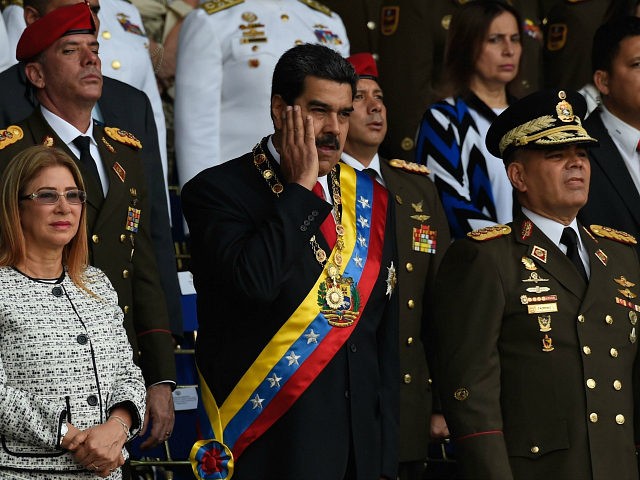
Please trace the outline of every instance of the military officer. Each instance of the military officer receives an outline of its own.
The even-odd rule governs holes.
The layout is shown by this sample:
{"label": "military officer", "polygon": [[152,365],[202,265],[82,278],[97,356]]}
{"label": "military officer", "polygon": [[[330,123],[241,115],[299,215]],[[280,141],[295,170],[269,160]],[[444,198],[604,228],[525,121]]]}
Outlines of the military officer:
{"label": "military officer", "polygon": [[270,93],[269,87],[274,67],[281,54],[289,48],[301,43],[317,43],[333,48],[344,56],[349,54],[349,45],[344,26],[339,16],[315,0],[210,0],[187,16],[181,30],[176,77],[175,127],[176,157],[181,186],[200,171],[241,155],[256,136],[265,136],[272,128],[269,112]]}
{"label": "military officer", "polygon": [[580,124],[587,105],[578,93],[555,89],[535,93],[509,107],[493,123],[486,137],[487,149],[503,158],[521,208],[510,225],[499,225],[471,232],[449,248],[441,265],[436,283],[435,334],[439,386],[445,416],[456,445],[463,477],[512,479],[638,479],[634,410],[639,406],[634,394],[640,386],[634,372],[638,363],[637,329],[640,269],[632,235],[597,225],[582,226],[575,217],[588,198],[590,170],[587,148],[596,142]]}
{"label": "military officer", "polygon": [[[45,144],[62,149],[78,161],[87,189],[87,222],[91,264],[100,268],[106,273],[118,294],[119,303],[124,312],[124,325],[144,376],[148,391],[147,412],[153,421],[151,435],[147,445],[165,440],[171,435],[174,417],[171,391],[175,381],[175,365],[166,304],[160,284],[156,261],[150,236],[150,207],[140,150],[144,147],[134,135],[112,126],[103,126],[92,121],[92,108],[103,91],[94,21],[84,2],[53,10],[32,24],[24,31],[17,48],[17,56],[40,104],[26,120],[0,131],[0,169],[4,168],[12,157],[26,147],[35,144]],[[88,16],[91,20],[90,27],[74,28],[69,26]],[[68,38],[68,42],[56,42],[61,38]]]}
{"label": "military officer", "polygon": [[592,78],[590,49],[596,29],[602,24],[621,16],[633,14],[637,0],[556,0],[549,9],[546,16],[544,51],[544,83],[546,87],[562,86],[568,88],[577,90],[591,83]]}
{"label": "military officer", "polygon": [[[104,75],[119,80],[145,92],[151,102],[157,129],[166,192],[168,202],[166,135],[165,121],[159,92],[148,51],[148,42],[139,12],[133,5],[123,0],[91,0],[92,9],[97,13],[99,24],[100,55]],[[11,39],[15,42],[12,46],[14,53],[19,38],[27,24],[21,0],[19,4],[15,3],[7,7],[3,13]],[[25,13],[37,17],[41,14],[32,6],[31,11]],[[78,0],[69,0],[66,4],[73,3]]]}
{"label": "military officer", "polygon": [[382,91],[378,83],[378,71],[371,53],[358,53],[348,57],[359,76],[354,101],[354,110],[349,118],[349,129],[341,161],[358,170],[365,169],[390,191],[395,199],[396,221],[395,229],[398,253],[397,279],[400,308],[400,413],[399,476],[401,480],[421,479],[424,472],[431,430],[433,436],[447,436],[442,414],[432,417],[432,382],[427,361],[427,331],[431,313],[426,301],[433,288],[437,268],[450,241],[447,220],[436,188],[428,177],[428,169],[424,166],[397,159],[389,160],[379,156],[378,149],[387,131],[386,112]]}

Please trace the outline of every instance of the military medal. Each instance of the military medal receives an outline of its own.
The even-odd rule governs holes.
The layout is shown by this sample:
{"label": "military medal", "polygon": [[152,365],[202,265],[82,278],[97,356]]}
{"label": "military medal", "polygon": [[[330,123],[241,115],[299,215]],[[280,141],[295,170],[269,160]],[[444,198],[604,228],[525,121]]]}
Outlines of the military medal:
{"label": "military medal", "polygon": [[525,220],[522,224],[521,229],[521,240],[525,240],[531,236],[533,227],[533,223],[529,220]]}
{"label": "military medal", "polygon": [[46,135],[43,140],[42,145],[49,147],[53,147],[54,143],[54,139],[50,136]]}
{"label": "military medal", "polygon": [[625,289],[618,289],[618,290],[621,294],[627,298],[632,299],[637,297],[637,295],[632,292],[627,288]]}
{"label": "military medal", "polygon": [[419,252],[435,254],[436,253],[437,237],[437,232],[427,225],[422,225],[419,227],[413,227],[412,250]]}
{"label": "military medal", "polygon": [[540,294],[541,293],[547,292],[551,289],[548,287],[544,287],[536,285],[535,287],[530,287],[526,288],[526,291],[532,293]]}
{"label": "military medal", "polygon": [[390,299],[397,283],[397,277],[395,267],[392,260],[390,267],[387,267],[388,272],[388,276],[386,281],[387,285],[386,294]]}
{"label": "military medal", "polygon": [[606,267],[607,265],[608,258],[606,254],[600,249],[598,249],[595,253],[596,257],[600,260],[602,264]]}
{"label": "military medal", "polygon": [[537,259],[544,263],[546,263],[547,259],[547,250],[543,248],[536,245],[535,244],[530,255]]}
{"label": "military medal", "polygon": [[550,352],[554,350],[552,338],[550,338],[546,333],[544,337],[542,340],[542,346],[543,344],[542,350],[545,352]]}
{"label": "military medal", "polygon": [[551,295],[536,297],[531,297],[524,295],[523,294],[520,298],[522,304],[525,305],[533,303],[548,302],[553,302],[557,301],[557,295]]}
{"label": "military medal", "polygon": [[128,207],[127,216],[125,227],[126,230],[134,233],[138,233],[141,211],[140,209],[136,208],[138,202],[137,195],[137,191],[134,187],[129,190],[132,197],[131,203]]}
{"label": "military medal", "polygon": [[620,276],[620,278],[614,278],[614,281],[620,285],[624,287],[631,287],[635,286],[635,283],[633,283],[627,280],[624,276]]}
{"label": "military medal", "polygon": [[120,180],[123,182],[125,181],[126,173],[125,169],[118,163],[120,162],[115,162],[112,168]]}

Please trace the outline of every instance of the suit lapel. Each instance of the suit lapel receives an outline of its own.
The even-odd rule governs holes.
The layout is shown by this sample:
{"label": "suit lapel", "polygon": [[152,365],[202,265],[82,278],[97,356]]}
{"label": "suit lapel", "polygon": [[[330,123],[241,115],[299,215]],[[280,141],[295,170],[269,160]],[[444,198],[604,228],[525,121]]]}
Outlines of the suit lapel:
{"label": "suit lapel", "polygon": [[[569,259],[544,233],[522,214],[518,214],[513,224],[515,229],[517,229],[514,233],[517,241],[527,246],[527,254],[529,258],[533,259],[537,266],[546,272],[579,299],[583,300],[587,287],[587,285],[573,264]],[[523,235],[527,230],[525,222],[530,222],[531,226],[529,235]]]}
{"label": "suit lapel", "polygon": [[599,164],[602,170],[609,180],[630,212],[633,216],[636,223],[640,225],[640,210],[637,205],[640,205],[640,195],[617,148],[613,142],[604,125],[600,117],[600,113],[596,111],[589,117],[590,123],[589,130],[595,138],[599,139],[600,144],[599,148],[594,148],[590,150],[590,156],[593,161]]}

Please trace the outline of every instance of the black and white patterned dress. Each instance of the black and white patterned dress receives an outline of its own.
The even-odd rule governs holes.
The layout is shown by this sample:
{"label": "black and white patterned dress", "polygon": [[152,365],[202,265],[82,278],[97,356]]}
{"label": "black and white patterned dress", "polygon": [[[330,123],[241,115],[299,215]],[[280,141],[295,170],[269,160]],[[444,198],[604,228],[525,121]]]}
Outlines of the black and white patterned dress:
{"label": "black and white patterned dress", "polygon": [[[70,453],[57,448],[62,420],[68,420],[80,430],[103,423],[114,406],[126,402],[135,411],[134,424],[139,428],[144,417],[145,385],[139,368],[133,363],[132,351],[122,324],[123,314],[117,303],[117,295],[106,276],[98,269],[90,266],[86,271],[86,284],[93,295],[80,288],[65,274],[53,282],[33,279],[10,267],[0,267],[0,478],[37,479],[97,478],[74,461]],[[107,478],[114,480],[122,477],[118,469]]]}

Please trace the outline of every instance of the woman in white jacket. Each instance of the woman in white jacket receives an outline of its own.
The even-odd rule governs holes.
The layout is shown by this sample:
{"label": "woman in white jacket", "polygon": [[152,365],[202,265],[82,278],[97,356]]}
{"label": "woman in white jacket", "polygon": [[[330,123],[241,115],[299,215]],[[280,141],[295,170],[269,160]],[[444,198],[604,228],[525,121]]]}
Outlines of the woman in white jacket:
{"label": "woman in white jacket", "polygon": [[4,174],[0,199],[0,479],[68,479],[104,477],[119,480],[126,453],[123,445],[140,429],[144,415],[145,386],[140,371],[132,362],[132,351],[122,324],[123,314],[117,303],[117,296],[107,277],[98,269],[88,266],[86,223],[86,196],[78,167],[65,153],[50,147],[36,146],[24,150],[11,161]]}

